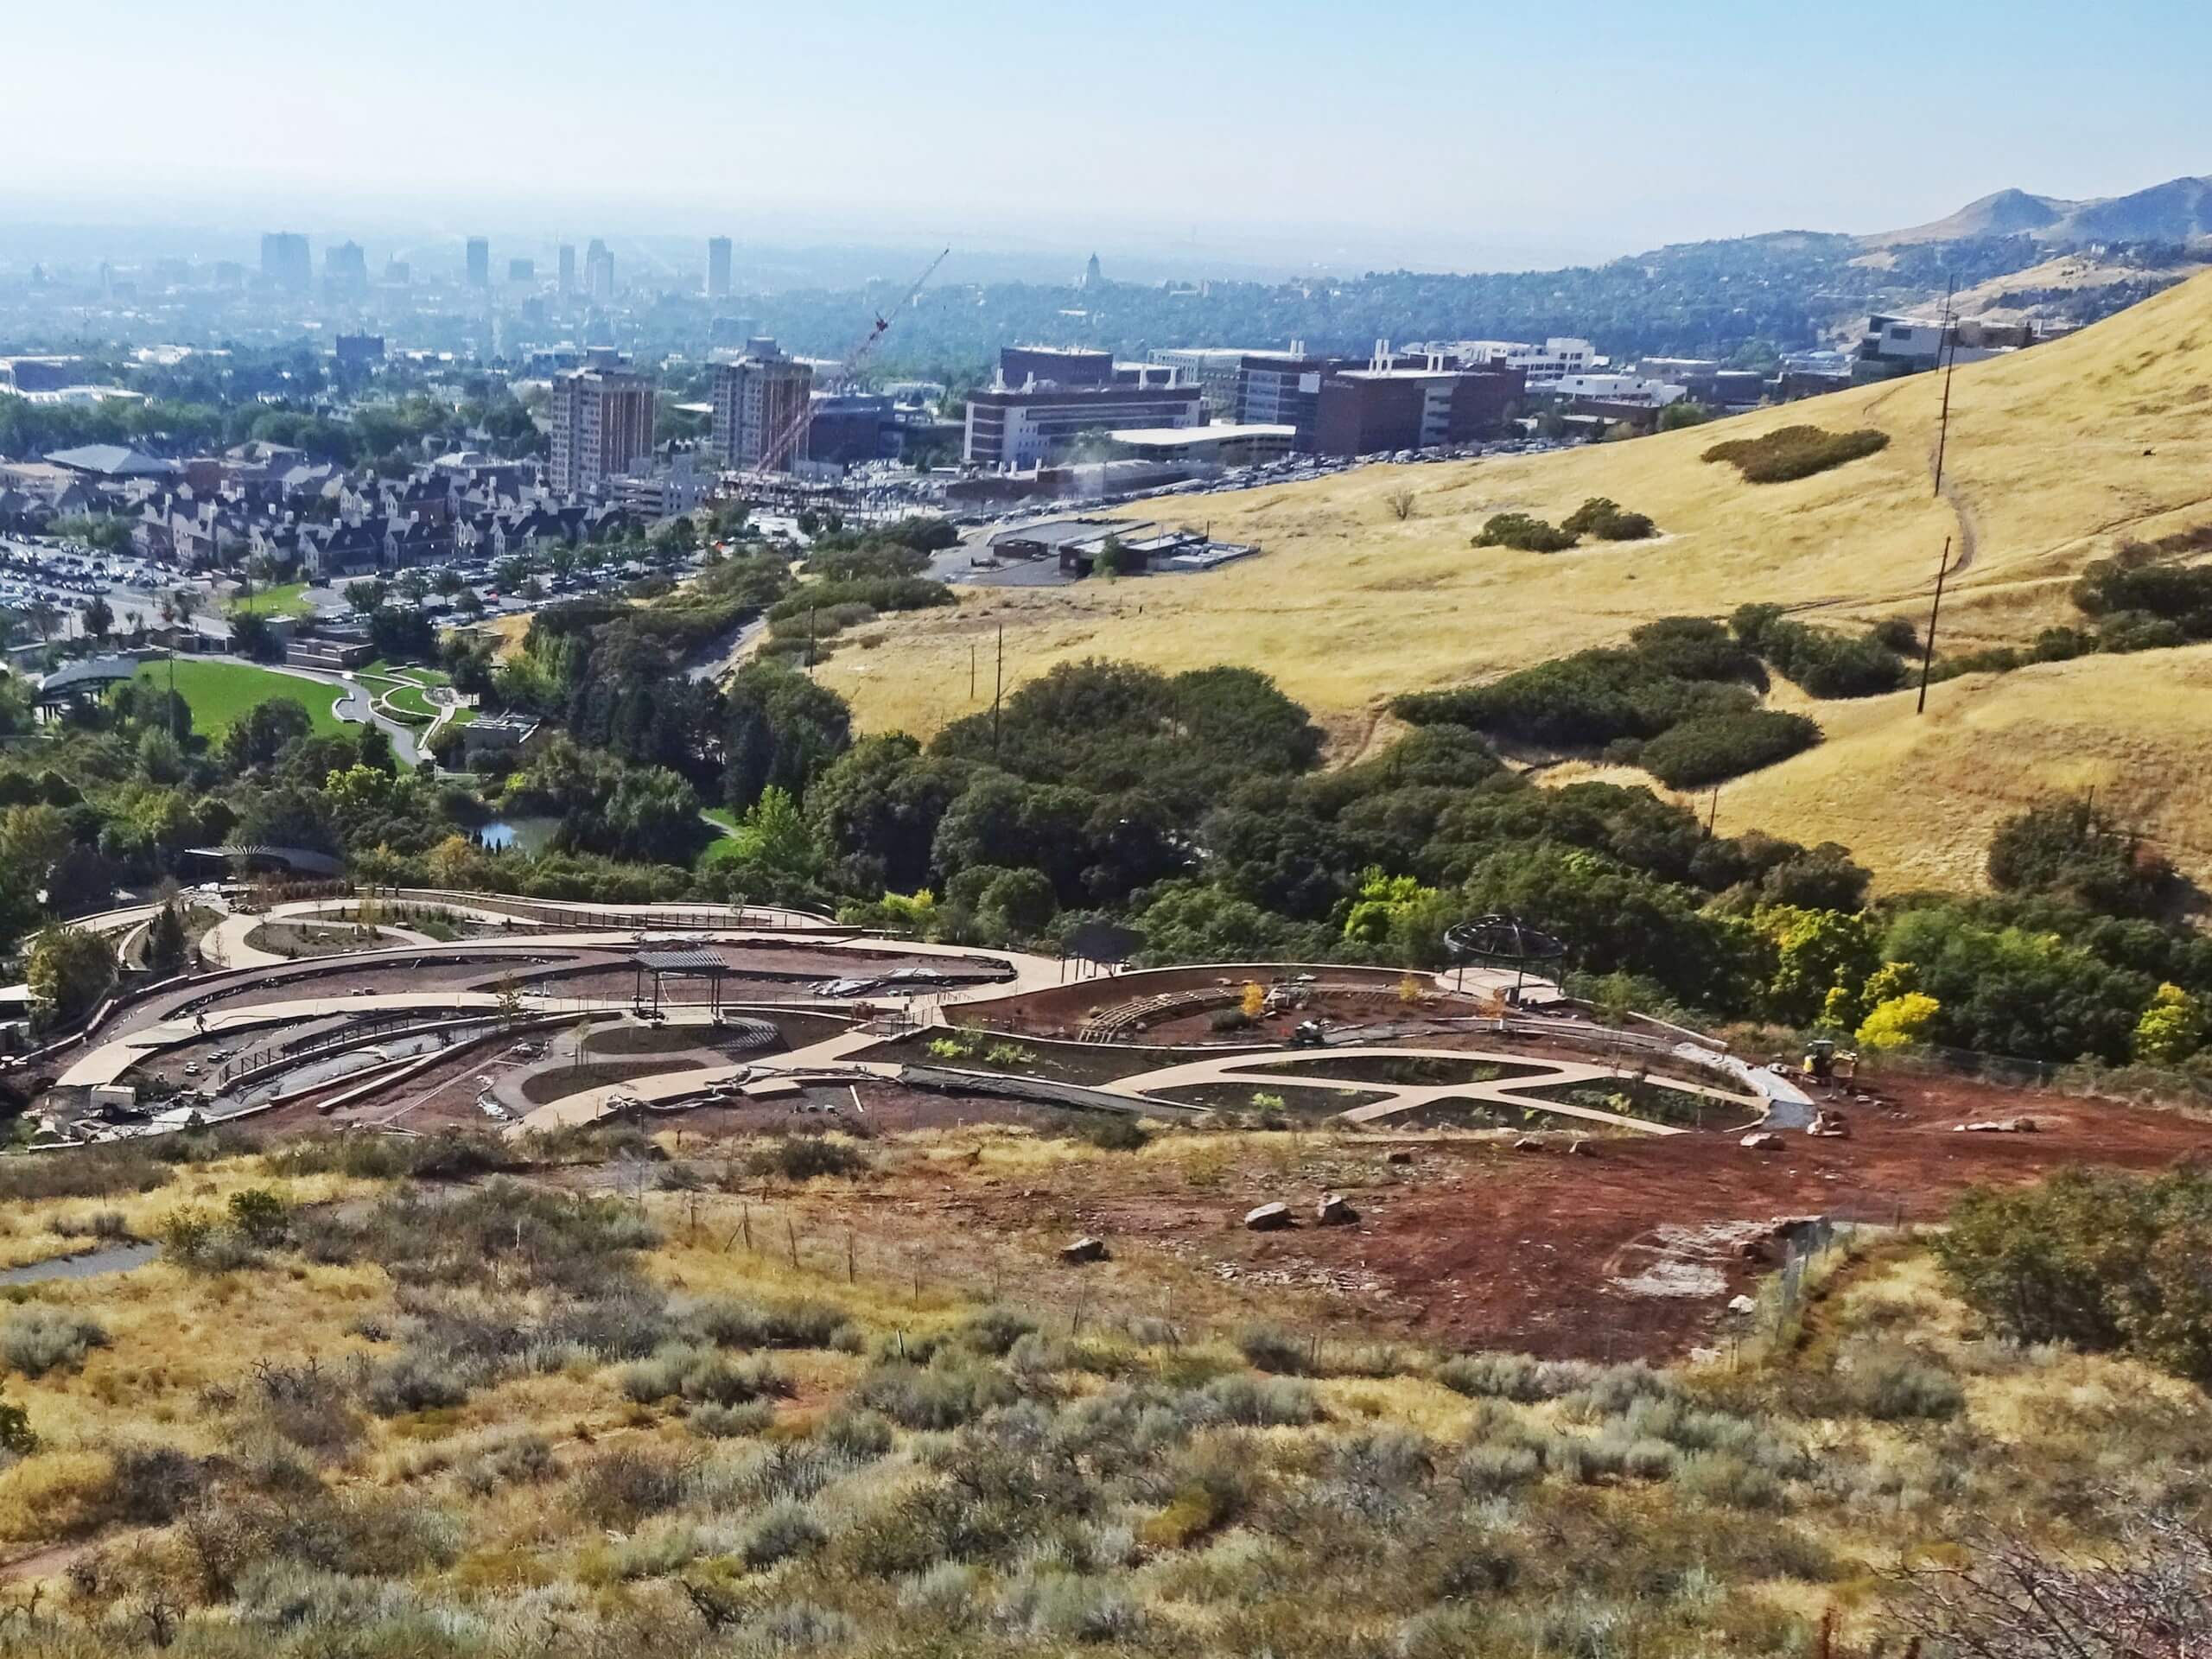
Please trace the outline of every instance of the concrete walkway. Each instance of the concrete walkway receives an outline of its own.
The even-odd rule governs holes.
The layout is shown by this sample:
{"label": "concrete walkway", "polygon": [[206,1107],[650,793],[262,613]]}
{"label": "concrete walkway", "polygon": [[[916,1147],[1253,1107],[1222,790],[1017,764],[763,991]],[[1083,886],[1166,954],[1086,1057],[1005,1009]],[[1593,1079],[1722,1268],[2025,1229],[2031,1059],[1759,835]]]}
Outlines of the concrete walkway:
{"label": "concrete walkway", "polygon": [[[1389,1091],[1389,1097],[1350,1109],[1338,1116],[1346,1123],[1372,1124],[1444,1101],[1470,1101],[1520,1110],[1531,1110],[1643,1134],[1668,1135],[1688,1132],[1680,1128],[1528,1094],[1529,1090],[1619,1081],[1619,1071],[1610,1065],[1471,1050],[1388,1047],[1348,1047],[1324,1050],[1294,1049],[1257,1054],[1249,1052],[1180,1064],[1097,1085],[1107,1091],[1144,1100],[1166,1090],[1219,1083],[1250,1087],[1319,1086]],[[1411,1085],[1306,1075],[1284,1068],[1297,1059],[1322,1058],[1387,1060],[1425,1058],[1500,1065],[1527,1073],[1485,1082]],[[1719,1089],[1669,1079],[1665,1086],[1713,1099],[1740,1110],[1753,1109],[1760,1103]]]}

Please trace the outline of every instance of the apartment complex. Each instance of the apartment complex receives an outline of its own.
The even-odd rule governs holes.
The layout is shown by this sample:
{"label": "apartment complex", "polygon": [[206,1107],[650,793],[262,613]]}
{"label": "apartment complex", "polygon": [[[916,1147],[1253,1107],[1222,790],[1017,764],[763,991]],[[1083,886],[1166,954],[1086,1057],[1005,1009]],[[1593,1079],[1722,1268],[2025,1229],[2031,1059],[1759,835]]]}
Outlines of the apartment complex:
{"label": "apartment complex", "polygon": [[551,488],[562,495],[578,496],[594,491],[609,480],[631,472],[652,453],[654,421],[654,392],[651,382],[613,352],[594,352],[585,366],[554,376],[550,409],[550,448],[546,477]]}
{"label": "apartment complex", "polygon": [[809,458],[805,424],[812,387],[812,365],[785,355],[772,338],[757,337],[749,341],[742,357],[717,365],[714,382],[711,444],[715,452],[728,467],[742,470],[758,469],[767,461],[781,437],[797,423],[800,429],[787,454],[777,459],[777,468],[787,470],[793,462]]}

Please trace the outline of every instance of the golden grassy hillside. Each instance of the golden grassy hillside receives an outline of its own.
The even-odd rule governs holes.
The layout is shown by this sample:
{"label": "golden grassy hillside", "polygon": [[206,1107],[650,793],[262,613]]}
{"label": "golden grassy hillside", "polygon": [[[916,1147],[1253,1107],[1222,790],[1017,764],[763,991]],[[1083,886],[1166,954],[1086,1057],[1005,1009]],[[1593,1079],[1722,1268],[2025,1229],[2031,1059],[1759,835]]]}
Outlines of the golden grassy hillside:
{"label": "golden grassy hillside", "polygon": [[[1388,467],[1181,504],[1223,537],[1261,543],[1266,556],[1202,577],[1135,580],[1047,590],[969,590],[957,608],[887,620],[875,649],[842,651],[820,674],[853,700],[863,724],[926,733],[969,710],[969,648],[982,645],[977,701],[988,704],[994,631],[1004,624],[1009,684],[1087,654],[1132,658],[1173,670],[1228,661],[1257,665],[1334,725],[1356,722],[1396,692],[1479,678],[1623,634],[1638,621],[1677,612],[1721,614],[1748,600],[1785,603],[1830,619],[1923,612],[1945,536],[1961,537],[1967,554],[1947,601],[1953,643],[2018,639],[2066,613],[2063,582],[2125,533],[2155,533],[2212,513],[2212,277],[2196,279],[2075,336],[2012,357],[1961,367],[1955,378],[1947,495],[1933,498],[1930,470],[1942,384],[1933,375],[1853,390],[1687,431],[1554,454],[1403,468]],[[1830,429],[1879,426],[1893,441],[1881,454],[1796,483],[1754,486],[1698,457],[1712,443],[1808,421]],[[1469,544],[1491,513],[1520,508],[1556,519],[1595,493],[1655,516],[1664,539],[1541,556]],[[1416,492],[1414,518],[1395,521],[1385,499],[1402,486]]]}
{"label": "golden grassy hillside", "polygon": [[[1839,840],[1877,872],[1881,890],[1980,886],[1988,839],[1998,823],[2044,795],[2088,790],[2202,885],[2212,873],[2212,784],[2202,762],[2212,727],[2212,645],[2177,650],[2035,665],[2007,675],[1975,675],[1932,686],[1927,715],[1916,717],[1914,691],[1845,702],[1816,702],[1781,686],[1773,703],[1814,715],[1827,733],[1822,746],[1721,787],[1715,824],[1724,835],[1758,829],[1808,842]],[[1592,779],[1661,788],[1637,768],[1568,765],[1545,772],[1550,783]]]}

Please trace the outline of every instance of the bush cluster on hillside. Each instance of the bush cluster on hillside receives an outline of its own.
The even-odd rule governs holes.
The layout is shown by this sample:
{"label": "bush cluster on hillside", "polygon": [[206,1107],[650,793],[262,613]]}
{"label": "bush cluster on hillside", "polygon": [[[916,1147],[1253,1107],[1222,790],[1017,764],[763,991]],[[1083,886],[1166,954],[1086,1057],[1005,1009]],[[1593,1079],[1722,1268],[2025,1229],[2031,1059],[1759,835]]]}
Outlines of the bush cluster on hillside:
{"label": "bush cluster on hillside", "polygon": [[1936,1251],[1962,1295],[2008,1338],[2028,1343],[2065,1341],[2094,1351],[2124,1351],[2200,1383],[2212,1384],[2212,1290],[2201,1268],[2212,1248],[2212,1175],[2190,1166],[2150,1179],[2078,1170],[2063,1171],[2032,1188],[1971,1192],[1956,1207]]}
{"label": "bush cluster on hillside", "polygon": [[1678,723],[1643,745],[1638,763],[1670,788],[1696,788],[1727,779],[1786,759],[1819,743],[1821,734],[1819,726],[1808,717],[1793,712],[1751,709],[1698,717]]}
{"label": "bush cluster on hillside", "polygon": [[1576,545],[1577,535],[1547,521],[1522,512],[1493,514],[1473,539],[1476,546],[1504,546],[1520,550],[1547,553],[1564,550]]}
{"label": "bush cluster on hillside", "polygon": [[1545,554],[1574,548],[1584,535],[1607,541],[1629,541],[1649,538],[1657,533],[1656,524],[1648,515],[1623,509],[1610,499],[1592,496],[1559,525],[1523,512],[1498,513],[1489,518],[1472,541],[1476,546],[1501,546]]}
{"label": "bush cluster on hillside", "polygon": [[1909,626],[1895,621],[1878,625],[1866,633],[1854,635],[1789,620],[1778,606],[1746,604],[1732,614],[1730,627],[1742,643],[1812,696],[1825,698],[1847,698],[1878,695],[1898,689],[1905,683],[1909,670],[1899,646],[1910,648],[1913,639]]}
{"label": "bush cluster on hillside", "polygon": [[1629,541],[1649,538],[1656,534],[1656,524],[1648,515],[1623,509],[1610,499],[1592,496],[1564,521],[1560,528],[1573,536],[1590,535],[1605,541]]}
{"label": "bush cluster on hillside", "polygon": [[1758,438],[1733,440],[1707,448],[1701,458],[1707,462],[1732,462],[1747,482],[1759,484],[1785,481],[1810,476],[1884,449],[1889,442],[1888,434],[1870,428],[1836,434],[1807,423],[1785,427]]}

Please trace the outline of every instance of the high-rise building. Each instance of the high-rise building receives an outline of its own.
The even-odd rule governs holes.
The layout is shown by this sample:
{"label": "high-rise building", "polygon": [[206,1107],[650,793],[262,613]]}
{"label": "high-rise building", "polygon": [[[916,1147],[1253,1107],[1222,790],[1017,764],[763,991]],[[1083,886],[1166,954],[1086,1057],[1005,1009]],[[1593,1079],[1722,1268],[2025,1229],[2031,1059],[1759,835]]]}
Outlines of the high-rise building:
{"label": "high-rise building", "polygon": [[594,491],[607,480],[628,473],[652,451],[654,419],[654,391],[651,381],[616,353],[594,351],[586,366],[554,376],[550,404],[550,444],[547,480],[555,493],[577,496]]}
{"label": "high-rise building", "polygon": [[469,238],[467,244],[467,279],[469,286],[482,289],[489,287],[489,256],[488,239],[480,237]]}
{"label": "high-rise building", "polygon": [[584,276],[586,287],[591,299],[601,303],[611,302],[614,295],[614,266],[613,255],[601,239],[593,238],[587,249]]}
{"label": "high-rise building", "polygon": [[391,286],[406,287],[411,283],[411,266],[409,262],[395,258],[388,260],[384,276],[385,283]]}
{"label": "high-rise building", "polygon": [[368,279],[365,250],[351,240],[325,248],[325,289],[334,297],[356,297],[366,292]]}
{"label": "high-rise building", "polygon": [[312,274],[307,237],[296,232],[264,233],[261,242],[261,273],[264,279],[284,292],[305,295],[311,284]]}
{"label": "high-rise building", "polygon": [[575,292],[576,275],[576,257],[575,245],[563,242],[558,248],[558,291],[563,298]]}
{"label": "high-rise building", "polygon": [[732,244],[728,237],[714,237],[708,241],[708,270],[706,295],[709,299],[720,299],[728,296],[731,287],[732,259]]}
{"label": "high-rise building", "polygon": [[535,282],[534,259],[526,257],[509,259],[507,269],[507,279],[511,283],[527,284]]}
{"label": "high-rise building", "polygon": [[803,423],[810,403],[812,372],[810,365],[784,355],[773,340],[760,336],[749,342],[744,357],[716,366],[713,391],[712,446],[725,465],[741,470],[759,469],[795,423],[803,423],[787,453],[778,458],[777,470],[788,470],[793,461],[808,458],[807,436]]}

